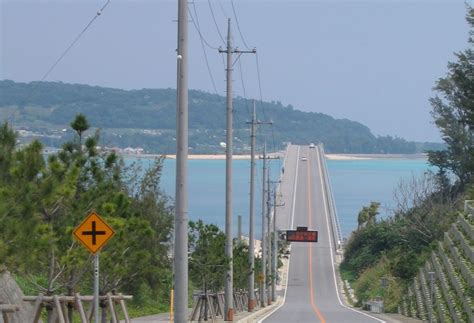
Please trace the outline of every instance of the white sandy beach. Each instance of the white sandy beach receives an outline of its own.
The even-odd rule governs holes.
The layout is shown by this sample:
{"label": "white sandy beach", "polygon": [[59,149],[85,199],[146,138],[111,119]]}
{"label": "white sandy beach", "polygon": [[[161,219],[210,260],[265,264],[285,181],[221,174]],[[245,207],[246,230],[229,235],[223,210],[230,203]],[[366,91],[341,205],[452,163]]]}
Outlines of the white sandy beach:
{"label": "white sandy beach", "polygon": [[427,154],[419,153],[421,154],[327,154],[325,155],[328,160],[362,160],[383,159],[388,159],[392,160],[397,159],[427,159]]}

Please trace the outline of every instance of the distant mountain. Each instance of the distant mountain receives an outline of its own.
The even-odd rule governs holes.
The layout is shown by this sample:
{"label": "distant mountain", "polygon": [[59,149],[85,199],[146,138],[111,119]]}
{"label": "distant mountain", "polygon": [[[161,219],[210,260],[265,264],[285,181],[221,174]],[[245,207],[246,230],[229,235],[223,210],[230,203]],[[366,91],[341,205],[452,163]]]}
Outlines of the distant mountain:
{"label": "distant mountain", "polygon": [[[41,82],[21,83],[5,80],[0,82],[0,119],[10,121],[25,141],[38,137],[47,145],[58,146],[72,135],[68,125],[78,112],[86,115],[91,125],[101,129],[102,143],[107,146],[126,147],[143,147],[147,152],[162,153],[175,153],[175,112],[176,91],[172,89],[158,89],[126,90],[57,82]],[[431,149],[442,149],[441,144],[409,142],[400,138],[373,135],[369,128],[360,123],[344,119],[336,119],[321,113],[305,112],[294,109],[291,105],[285,107],[279,102],[257,102],[257,112],[259,120],[273,120],[273,129],[265,125],[259,126],[258,144],[262,144],[265,139],[271,149],[282,149],[286,141],[297,144],[324,143],[327,152],[340,153],[416,153]],[[225,141],[225,98],[220,96],[200,91],[190,90],[189,95],[189,136],[190,152],[199,153],[210,153],[223,152],[218,143]],[[249,135],[248,124],[252,103],[239,97],[234,99],[235,152],[248,152]]]}

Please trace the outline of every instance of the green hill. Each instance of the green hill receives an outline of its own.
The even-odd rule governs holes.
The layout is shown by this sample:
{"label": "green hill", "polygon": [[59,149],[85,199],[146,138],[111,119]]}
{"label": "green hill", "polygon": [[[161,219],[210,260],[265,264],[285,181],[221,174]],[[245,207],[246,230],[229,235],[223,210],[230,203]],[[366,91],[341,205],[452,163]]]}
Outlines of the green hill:
{"label": "green hill", "polygon": [[[11,122],[20,133],[22,140],[26,141],[34,137],[39,137],[47,145],[58,146],[70,136],[67,131],[63,131],[78,112],[86,115],[91,125],[101,129],[102,140],[107,146],[128,147],[143,147],[145,151],[159,153],[173,153],[175,149],[175,109],[176,91],[172,89],[160,89],[124,90],[76,84],[66,84],[59,82],[41,82],[21,83],[5,80],[0,82],[0,118]],[[260,141],[267,140],[271,148],[279,149],[284,147],[284,142],[291,142],[297,144],[307,144],[311,142],[324,142],[327,152],[340,153],[413,153],[422,152],[427,149],[440,148],[438,144],[408,142],[399,138],[374,136],[369,128],[360,123],[344,119],[336,119],[322,113],[304,112],[295,109],[290,105],[285,107],[279,102],[257,102],[258,119],[274,121],[273,134],[269,126],[260,127]],[[220,96],[200,91],[190,90],[189,101],[190,151],[197,153],[212,153],[223,151],[219,147],[219,142],[225,141],[225,98]],[[234,100],[235,152],[248,152],[249,132],[246,122],[250,117],[251,103],[239,97]]]}

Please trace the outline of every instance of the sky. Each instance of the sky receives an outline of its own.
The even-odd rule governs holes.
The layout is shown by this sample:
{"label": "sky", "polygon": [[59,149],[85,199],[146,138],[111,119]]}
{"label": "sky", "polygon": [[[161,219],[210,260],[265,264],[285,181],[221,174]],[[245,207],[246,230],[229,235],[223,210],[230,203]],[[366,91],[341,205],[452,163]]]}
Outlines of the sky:
{"label": "sky", "polygon": [[[425,1],[403,0],[342,1],[260,0],[233,0],[235,15],[230,0],[190,0],[190,19],[189,88],[225,95],[225,74],[222,55],[216,49],[224,44],[220,36],[226,37],[227,19],[231,18],[233,44],[241,49],[257,47],[257,54],[243,54],[234,66],[234,95],[260,99],[258,77],[260,73],[262,98],[266,101],[279,101],[300,110],[326,113],[336,118],[345,118],[366,124],[375,135],[391,135],[417,141],[441,141],[440,136],[431,119],[429,99],[435,95],[432,89],[437,79],[447,74],[447,62],[455,60],[454,52],[467,48],[468,26],[465,20],[466,6],[463,0]],[[96,85],[127,89],[154,88],[176,88],[177,1],[163,0],[112,0],[101,14],[48,76],[45,80]],[[0,0],[0,79],[28,82],[41,79],[52,65],[104,4],[107,0]],[[196,27],[198,23],[204,41],[203,45]],[[204,52],[210,65],[207,69]]]}

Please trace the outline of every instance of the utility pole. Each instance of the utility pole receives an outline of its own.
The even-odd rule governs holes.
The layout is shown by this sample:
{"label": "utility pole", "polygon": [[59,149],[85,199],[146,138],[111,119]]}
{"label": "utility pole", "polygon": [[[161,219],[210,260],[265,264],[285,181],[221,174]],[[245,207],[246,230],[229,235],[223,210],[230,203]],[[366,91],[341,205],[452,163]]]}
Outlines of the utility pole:
{"label": "utility pole", "polygon": [[261,275],[263,283],[260,284],[261,288],[260,297],[261,295],[261,307],[266,307],[266,297],[265,292],[266,288],[266,242],[265,244],[266,236],[266,227],[265,223],[266,205],[266,191],[265,187],[266,183],[266,177],[267,173],[266,168],[266,142],[264,145],[263,158],[262,187],[263,185],[262,196],[262,239],[261,243],[262,255],[262,270]]}
{"label": "utility pole", "polygon": [[[272,206],[271,197],[271,190],[270,185],[271,181],[270,174],[270,167],[267,167],[267,174],[268,172],[267,179],[267,223],[267,268],[266,268],[268,277],[269,276],[271,276],[271,260],[272,258],[271,253],[272,249],[271,242],[271,204]],[[268,305],[272,305],[271,304],[272,301],[270,296],[269,285],[265,282],[268,292],[267,297]]]}
{"label": "utility pole", "polygon": [[232,99],[232,76],[233,66],[232,53],[256,53],[255,49],[251,51],[242,51],[232,48],[231,27],[231,20],[228,18],[227,48],[225,50],[219,47],[219,53],[227,53],[226,80],[227,91],[226,96],[226,125],[226,174],[225,223],[226,242],[225,247],[225,255],[230,259],[228,269],[225,278],[225,296],[224,315],[225,321],[233,321],[233,316],[234,312],[233,305],[233,244],[232,221],[232,173],[233,135],[233,121],[232,116],[233,112]]}
{"label": "utility pole", "polygon": [[277,264],[277,253],[276,224],[277,198],[276,185],[274,188],[274,195],[273,216],[273,240],[272,261],[272,301],[276,301],[276,286]]}
{"label": "utility pole", "polygon": [[255,181],[255,171],[256,173],[255,164],[255,155],[256,133],[256,112],[255,101],[253,101],[253,108],[251,126],[251,156],[250,179],[250,199],[249,222],[249,251],[248,258],[250,270],[248,292],[249,292],[248,301],[248,311],[252,312],[256,304],[254,286],[255,277],[254,268],[254,253],[255,248],[254,243],[254,219],[255,205],[254,201]]}
{"label": "utility pole", "polygon": [[182,323],[187,322],[188,300],[188,257],[187,253],[188,245],[188,200],[187,191],[188,187],[187,178],[188,140],[188,7],[187,0],[178,0],[178,33],[177,56],[177,138],[176,165],[176,193],[175,198],[176,204],[174,240],[174,290],[175,322]]}
{"label": "utility pole", "polygon": [[[277,190],[275,185],[274,192],[273,217],[273,241],[272,264],[272,300],[276,302],[276,292],[277,270],[278,249],[277,240],[277,231],[276,227],[277,215],[277,207],[281,207],[285,205],[284,203],[280,204],[277,203]],[[276,181],[278,182],[272,182],[275,183],[280,183],[280,181]]]}
{"label": "utility pole", "polygon": [[250,199],[249,222],[249,251],[248,258],[250,270],[248,291],[249,289],[248,306],[248,311],[252,312],[256,304],[255,289],[255,251],[255,184],[256,166],[255,157],[256,135],[256,126],[262,124],[271,124],[271,122],[262,122],[257,120],[256,113],[256,103],[254,99],[253,104],[252,121],[246,123],[251,125],[251,156],[250,179]]}

